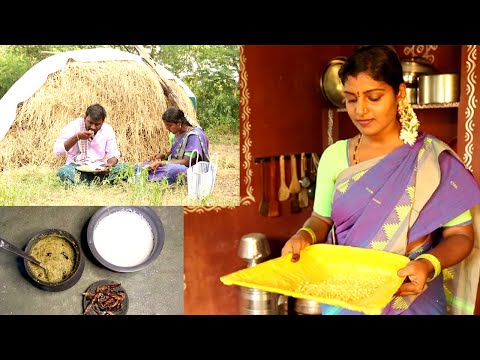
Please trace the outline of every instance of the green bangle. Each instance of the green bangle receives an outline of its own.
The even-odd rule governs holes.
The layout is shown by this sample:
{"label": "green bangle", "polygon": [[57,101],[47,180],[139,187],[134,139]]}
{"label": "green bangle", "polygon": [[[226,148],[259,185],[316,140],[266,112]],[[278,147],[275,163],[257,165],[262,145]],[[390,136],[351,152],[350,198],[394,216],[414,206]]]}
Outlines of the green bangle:
{"label": "green bangle", "polygon": [[303,227],[299,229],[299,231],[302,230],[306,232],[311,236],[312,242],[311,244],[315,244],[317,242],[317,238],[315,233],[311,228],[307,227]]}
{"label": "green bangle", "polygon": [[428,260],[433,266],[434,268],[434,274],[431,278],[427,279],[427,282],[429,282],[436,278],[441,272],[441,266],[440,262],[437,257],[431,254],[426,253],[420,255],[415,258],[415,260],[424,259]]}

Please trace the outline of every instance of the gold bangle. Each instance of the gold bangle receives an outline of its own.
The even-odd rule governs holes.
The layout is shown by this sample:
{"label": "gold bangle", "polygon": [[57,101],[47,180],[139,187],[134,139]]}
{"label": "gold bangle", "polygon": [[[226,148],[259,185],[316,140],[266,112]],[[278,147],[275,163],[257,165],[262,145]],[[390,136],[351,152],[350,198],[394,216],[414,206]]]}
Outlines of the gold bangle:
{"label": "gold bangle", "polygon": [[311,228],[307,227],[303,227],[299,229],[300,230],[298,231],[303,230],[308,233],[311,237],[312,243],[311,243],[312,245],[316,243],[317,242],[317,238],[315,233]]}
{"label": "gold bangle", "polygon": [[415,260],[424,259],[428,260],[433,266],[434,268],[434,274],[431,278],[427,279],[427,282],[429,282],[436,278],[441,272],[441,266],[440,262],[437,257],[431,254],[426,253],[420,255],[415,258]]}

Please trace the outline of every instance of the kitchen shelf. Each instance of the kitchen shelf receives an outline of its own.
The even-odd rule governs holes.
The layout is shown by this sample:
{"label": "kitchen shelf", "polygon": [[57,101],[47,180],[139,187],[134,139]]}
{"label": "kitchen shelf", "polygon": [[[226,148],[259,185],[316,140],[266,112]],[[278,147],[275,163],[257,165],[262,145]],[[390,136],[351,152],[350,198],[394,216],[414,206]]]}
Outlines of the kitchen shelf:
{"label": "kitchen shelf", "polygon": [[426,104],[422,105],[418,104],[412,104],[412,107],[415,109],[425,109],[444,108],[455,108],[459,107],[459,102],[453,102],[455,103],[450,103],[430,104]]}
{"label": "kitchen shelf", "polygon": [[[448,108],[458,108],[459,106],[459,102],[454,102],[453,103],[449,103],[429,104],[425,104],[421,105],[419,104],[412,104],[413,109],[429,109]],[[346,108],[339,108],[338,107],[337,112],[346,112]]]}

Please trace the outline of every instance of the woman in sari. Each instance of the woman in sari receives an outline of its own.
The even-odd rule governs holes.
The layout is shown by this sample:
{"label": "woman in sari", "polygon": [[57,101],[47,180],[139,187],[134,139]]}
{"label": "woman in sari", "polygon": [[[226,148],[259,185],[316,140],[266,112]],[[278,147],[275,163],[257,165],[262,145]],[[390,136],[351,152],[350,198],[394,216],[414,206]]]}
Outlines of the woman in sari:
{"label": "woman in sari", "polygon": [[[282,249],[282,256],[291,252],[293,263],[299,260],[301,249],[318,242],[382,250],[407,256],[411,261],[396,274],[406,279],[381,314],[473,314],[480,267],[479,252],[474,243],[474,232],[471,209],[480,203],[480,188],[472,174],[448,145],[431,135],[418,131],[419,122],[407,99],[401,63],[395,51],[390,46],[366,46],[358,49],[343,65],[338,74],[344,86],[347,113],[360,133],[349,139],[340,140],[329,146],[322,154],[317,171],[316,195],[312,214],[306,221],[301,229],[288,240]],[[322,304],[322,314],[363,314],[336,306]]]}
{"label": "woman in sari", "polygon": [[[150,162],[143,162],[142,167],[148,169],[148,181],[161,181],[166,179],[170,185],[174,183],[183,175],[186,182],[186,173],[190,163],[194,164],[198,161],[209,161],[208,148],[209,150],[209,142],[207,136],[195,120],[186,115],[183,111],[176,107],[170,107],[162,114],[162,119],[166,128],[169,132],[170,150],[167,154],[153,154]],[[141,168],[137,164],[136,171]],[[192,161],[189,160],[193,156]]]}

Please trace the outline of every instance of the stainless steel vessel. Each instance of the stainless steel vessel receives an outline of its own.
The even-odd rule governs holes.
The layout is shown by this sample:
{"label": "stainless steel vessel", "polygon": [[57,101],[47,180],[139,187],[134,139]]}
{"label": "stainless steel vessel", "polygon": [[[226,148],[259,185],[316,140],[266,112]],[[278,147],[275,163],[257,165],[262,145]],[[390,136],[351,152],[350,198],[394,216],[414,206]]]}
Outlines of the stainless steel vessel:
{"label": "stainless steel vessel", "polygon": [[254,288],[241,287],[241,313],[245,315],[275,315],[279,314],[279,295]]}
{"label": "stainless steel vessel", "polygon": [[[275,315],[279,313],[279,294],[271,293],[256,288],[240,287],[240,313],[246,315]],[[247,267],[252,267],[265,260],[270,255],[271,251],[267,237],[261,233],[252,233],[242,236],[238,250],[238,255],[247,262]]]}
{"label": "stainless steel vessel", "polygon": [[313,300],[303,299],[297,298],[296,300],[295,298],[294,310],[297,315],[321,315],[321,304]]}
{"label": "stainless steel vessel", "polygon": [[421,104],[450,103],[458,102],[460,93],[459,74],[453,73],[445,73],[443,74],[438,74],[422,75],[418,77],[418,103]]}
{"label": "stainless steel vessel", "polygon": [[261,233],[250,233],[243,236],[240,240],[238,251],[238,256],[243,259],[247,261],[247,267],[251,267],[256,265],[258,263],[263,261],[271,254],[271,250],[267,239],[265,235]]}

